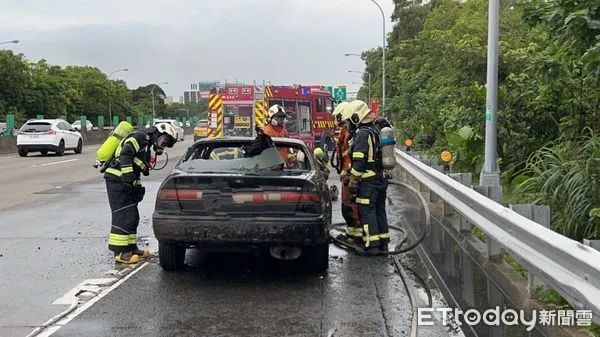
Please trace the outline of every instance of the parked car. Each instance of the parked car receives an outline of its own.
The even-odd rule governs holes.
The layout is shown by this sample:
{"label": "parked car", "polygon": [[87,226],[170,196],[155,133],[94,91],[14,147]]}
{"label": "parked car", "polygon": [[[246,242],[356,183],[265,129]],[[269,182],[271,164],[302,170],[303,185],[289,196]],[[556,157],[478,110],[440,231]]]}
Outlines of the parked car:
{"label": "parked car", "polygon": [[7,123],[1,122],[0,125],[0,136],[4,134],[8,129],[7,128]]}
{"label": "parked car", "polygon": [[174,119],[156,119],[153,124],[155,125],[158,123],[168,123],[172,125],[175,129],[177,132],[177,139],[183,141],[185,136],[185,132],[180,122]]}
{"label": "parked car", "polygon": [[207,119],[203,119],[198,121],[194,129],[194,141],[196,141],[199,139],[206,138],[208,135],[208,121]]}
{"label": "parked car", "polygon": [[255,157],[245,157],[242,148],[255,140],[250,137],[223,137],[219,138],[205,138],[197,141],[189,148],[160,186],[153,215],[153,228],[155,236],[159,243],[159,262],[164,270],[175,270],[184,267],[186,248],[195,248],[205,251],[254,252],[268,254],[280,260],[298,260],[310,271],[321,272],[327,270],[329,250],[328,238],[332,217],[331,200],[327,184],[306,144],[298,140],[286,138],[273,138],[276,146],[300,151],[304,154],[296,167],[282,168],[280,155],[276,148],[270,147]]}
{"label": "parked car", "polygon": [[60,156],[64,155],[65,150],[72,150],[78,154],[82,153],[83,141],[82,135],[78,132],[67,122],[61,119],[34,119],[26,122],[20,129],[17,136],[17,146],[18,152],[21,157],[25,157],[30,152],[41,152],[44,156],[49,152],[54,152]]}
{"label": "parked car", "polygon": [[[71,125],[73,128],[74,129],[78,131],[81,131],[81,122],[82,121],[78,120],[74,122]],[[92,131],[93,125],[89,120],[86,120],[86,131]]]}

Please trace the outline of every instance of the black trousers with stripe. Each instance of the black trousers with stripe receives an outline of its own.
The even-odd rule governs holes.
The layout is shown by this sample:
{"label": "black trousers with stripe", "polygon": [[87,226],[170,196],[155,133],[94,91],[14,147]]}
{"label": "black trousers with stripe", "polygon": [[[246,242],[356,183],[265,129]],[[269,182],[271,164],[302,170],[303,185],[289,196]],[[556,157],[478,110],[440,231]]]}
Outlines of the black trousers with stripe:
{"label": "black trousers with stripe", "polygon": [[389,236],[389,227],[387,219],[386,205],[388,181],[379,175],[376,177],[360,181],[358,185],[358,198],[364,200],[368,200],[368,203],[363,203],[357,202],[360,215],[360,221],[363,228],[363,244],[369,242],[369,247],[373,247],[378,246],[382,243],[387,243],[390,241]]}
{"label": "black trousers with stripe", "polygon": [[118,254],[122,252],[132,251],[137,249],[137,229],[140,219],[136,194],[132,191],[128,191],[124,190],[124,185],[120,177],[106,175],[105,179],[109,203],[112,214],[111,217],[111,228],[109,238],[109,242],[108,249]]}

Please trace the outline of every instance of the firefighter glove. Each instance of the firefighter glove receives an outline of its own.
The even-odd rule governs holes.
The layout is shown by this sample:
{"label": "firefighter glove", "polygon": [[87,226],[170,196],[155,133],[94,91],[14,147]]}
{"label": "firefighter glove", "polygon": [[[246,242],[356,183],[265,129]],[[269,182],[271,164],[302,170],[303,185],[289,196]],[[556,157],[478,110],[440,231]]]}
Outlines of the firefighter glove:
{"label": "firefighter glove", "polygon": [[136,191],[137,203],[138,201],[138,203],[142,201],[145,195],[145,187],[139,185],[135,187]]}
{"label": "firefighter glove", "polygon": [[348,180],[348,185],[349,191],[353,192],[357,191],[360,178],[359,177],[351,176],[350,176]]}

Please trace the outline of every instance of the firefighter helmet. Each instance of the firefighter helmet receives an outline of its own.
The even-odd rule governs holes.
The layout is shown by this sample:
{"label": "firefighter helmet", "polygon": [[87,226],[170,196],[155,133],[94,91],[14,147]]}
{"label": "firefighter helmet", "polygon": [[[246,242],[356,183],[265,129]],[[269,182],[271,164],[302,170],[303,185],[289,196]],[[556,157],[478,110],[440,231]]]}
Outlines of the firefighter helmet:
{"label": "firefighter helmet", "polygon": [[157,123],[155,126],[161,135],[157,139],[157,145],[161,148],[167,147],[171,148],[177,141],[177,132],[171,124],[167,123]]}
{"label": "firefighter helmet", "polygon": [[316,147],[313,152],[313,153],[316,158],[320,159],[324,158],[324,152],[322,148],[320,147]]}
{"label": "firefighter helmet", "polygon": [[349,107],[349,103],[345,101],[340,103],[339,103],[334,110],[332,114],[336,123],[338,125],[345,121],[344,117],[344,113]]}
{"label": "firefighter helmet", "polygon": [[270,120],[271,119],[276,116],[286,117],[286,115],[285,111],[283,107],[277,104],[274,105],[269,108],[268,116]]}
{"label": "firefighter helmet", "polygon": [[358,125],[358,124],[367,122],[372,120],[374,118],[366,118],[370,115],[371,111],[365,102],[361,100],[355,100],[350,103],[349,111],[350,109],[350,120],[353,124]]}

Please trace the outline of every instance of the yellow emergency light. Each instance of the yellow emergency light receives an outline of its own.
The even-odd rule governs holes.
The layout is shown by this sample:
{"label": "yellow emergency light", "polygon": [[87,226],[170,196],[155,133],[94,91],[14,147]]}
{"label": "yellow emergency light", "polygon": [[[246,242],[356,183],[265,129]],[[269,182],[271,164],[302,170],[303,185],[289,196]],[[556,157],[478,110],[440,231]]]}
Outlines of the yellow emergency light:
{"label": "yellow emergency light", "polygon": [[452,153],[449,151],[443,151],[440,156],[441,160],[446,163],[448,163],[452,161],[453,157]]}

